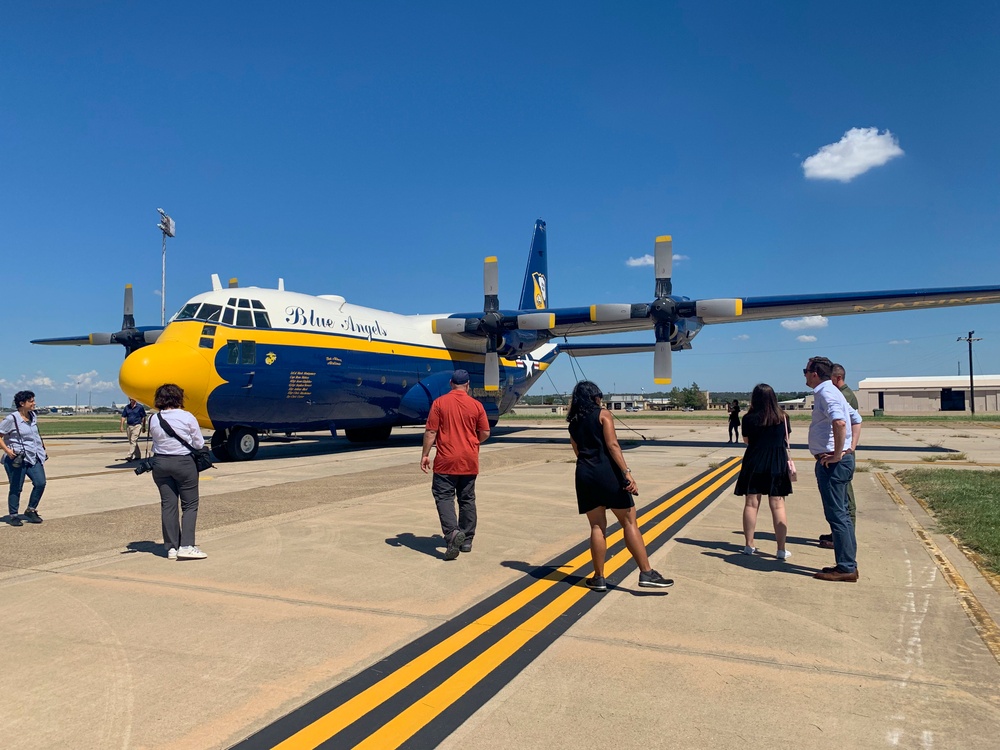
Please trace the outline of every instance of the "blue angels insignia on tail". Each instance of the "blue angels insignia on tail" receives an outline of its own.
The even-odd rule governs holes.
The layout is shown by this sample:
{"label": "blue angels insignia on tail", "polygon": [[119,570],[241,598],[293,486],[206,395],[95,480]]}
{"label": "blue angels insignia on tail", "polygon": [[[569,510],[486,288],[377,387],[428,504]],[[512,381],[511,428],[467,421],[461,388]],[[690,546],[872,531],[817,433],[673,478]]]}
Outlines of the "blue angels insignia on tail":
{"label": "blue angels insignia on tail", "polygon": [[547,256],[546,225],[544,221],[540,219],[535,222],[519,307],[520,310],[539,309],[545,309],[549,307],[549,301],[547,289]]}

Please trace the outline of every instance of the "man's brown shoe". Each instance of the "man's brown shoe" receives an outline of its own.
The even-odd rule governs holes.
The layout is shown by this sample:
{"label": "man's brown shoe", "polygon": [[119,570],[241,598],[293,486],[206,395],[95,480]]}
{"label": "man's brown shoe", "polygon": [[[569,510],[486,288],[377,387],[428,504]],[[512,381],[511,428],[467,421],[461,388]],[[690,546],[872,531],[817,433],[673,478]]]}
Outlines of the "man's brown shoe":
{"label": "man's brown shoe", "polygon": [[[838,570],[837,566],[829,566],[831,567],[826,567],[822,568],[821,572],[826,573],[835,572]],[[855,571],[859,573],[859,569],[857,567]]]}
{"label": "man's brown shoe", "polygon": [[825,570],[815,574],[814,578],[827,581],[854,582],[858,582],[858,575],[857,571],[848,573],[835,570],[829,572]]}
{"label": "man's brown shoe", "polygon": [[824,549],[834,549],[834,545],[832,541],[823,539],[819,541],[818,546]]}

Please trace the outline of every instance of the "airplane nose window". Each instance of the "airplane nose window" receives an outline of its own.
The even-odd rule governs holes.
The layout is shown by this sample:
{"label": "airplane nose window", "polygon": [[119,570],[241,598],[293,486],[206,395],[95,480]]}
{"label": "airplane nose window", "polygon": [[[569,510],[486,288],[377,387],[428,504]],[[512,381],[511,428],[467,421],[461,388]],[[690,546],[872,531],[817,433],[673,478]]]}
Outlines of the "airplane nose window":
{"label": "airplane nose window", "polygon": [[241,309],[237,311],[236,322],[236,326],[249,327],[253,327],[253,316],[250,310]]}
{"label": "airplane nose window", "polygon": [[257,328],[271,328],[271,326],[267,312],[262,310],[256,310],[254,314]]}
{"label": "airplane nose window", "polygon": [[199,303],[188,303],[181,309],[175,317],[175,320],[191,319],[195,317],[195,314],[200,306]]}
{"label": "airplane nose window", "polygon": [[198,320],[203,320],[211,322],[218,322],[221,316],[222,308],[220,305],[204,303],[202,306],[197,316]]}

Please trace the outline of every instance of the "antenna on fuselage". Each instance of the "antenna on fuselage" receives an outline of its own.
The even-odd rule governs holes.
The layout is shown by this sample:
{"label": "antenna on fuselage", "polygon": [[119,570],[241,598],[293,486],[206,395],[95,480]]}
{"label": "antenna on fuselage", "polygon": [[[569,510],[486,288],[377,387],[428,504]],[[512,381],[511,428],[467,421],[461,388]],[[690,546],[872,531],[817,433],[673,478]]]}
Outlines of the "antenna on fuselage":
{"label": "antenna on fuselage", "polygon": [[284,291],[284,279],[279,277],[278,281],[278,285],[277,287],[278,291]]}
{"label": "antenna on fuselage", "polygon": [[213,291],[221,291],[222,289],[221,281],[218,274],[211,274],[212,287]]}
{"label": "antenna on fuselage", "polygon": [[231,288],[238,288],[238,280],[236,277],[232,277],[229,281],[228,287]]}

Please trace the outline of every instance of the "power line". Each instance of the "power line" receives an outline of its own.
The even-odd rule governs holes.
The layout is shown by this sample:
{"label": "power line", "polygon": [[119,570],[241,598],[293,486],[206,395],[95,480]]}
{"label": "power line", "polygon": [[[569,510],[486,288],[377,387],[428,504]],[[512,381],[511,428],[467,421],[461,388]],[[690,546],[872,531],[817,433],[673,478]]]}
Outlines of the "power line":
{"label": "power line", "polygon": [[971,416],[975,416],[974,383],[973,352],[972,345],[974,341],[981,341],[983,338],[973,338],[974,331],[969,331],[968,337],[958,337],[957,341],[968,341],[969,353],[970,396],[970,402]]}

